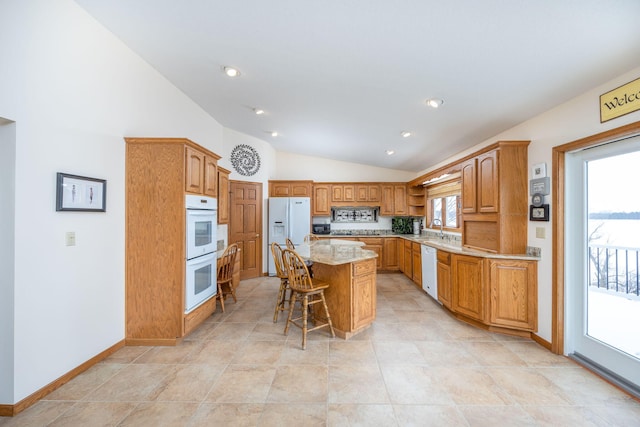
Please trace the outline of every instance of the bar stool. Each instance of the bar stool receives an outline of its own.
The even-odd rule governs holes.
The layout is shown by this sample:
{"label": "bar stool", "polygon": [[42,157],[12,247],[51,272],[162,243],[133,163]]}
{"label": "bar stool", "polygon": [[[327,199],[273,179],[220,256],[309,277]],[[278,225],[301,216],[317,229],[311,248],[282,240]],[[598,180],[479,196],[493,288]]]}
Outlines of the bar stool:
{"label": "bar stool", "polygon": [[275,308],[273,322],[276,323],[278,319],[280,311],[286,311],[285,304],[290,302],[290,297],[288,300],[286,295],[287,291],[290,291],[288,284],[288,275],[283,262],[283,251],[281,247],[278,243],[274,242],[271,245],[271,250],[276,270],[276,275],[280,280],[280,286]]}
{"label": "bar stool", "polygon": [[304,243],[310,244],[315,241],[318,241],[319,239],[316,235],[312,234],[309,234],[304,237]]}
{"label": "bar stool", "polygon": [[[295,251],[295,247],[294,243],[289,239],[291,238],[286,238],[285,242],[287,249],[294,251]],[[313,273],[312,269],[313,265],[313,261],[309,260],[305,261],[304,262],[309,270],[309,274],[313,277]],[[304,239],[304,243],[309,244],[311,243],[311,239],[308,237],[311,236],[315,237],[315,240],[319,240],[316,236],[310,235],[305,235]]]}
{"label": "bar stool", "polygon": [[224,302],[225,296],[230,294],[235,302],[237,302],[235,291],[233,284],[233,278],[234,268],[238,251],[238,245],[235,243],[228,246],[225,250],[222,256],[218,261],[217,280],[218,293],[216,298],[220,300],[222,311],[225,312]]}
{"label": "bar stool", "polygon": [[[284,266],[288,274],[288,280],[289,286],[292,292],[289,304],[289,310],[287,322],[283,333],[287,336],[290,323],[302,329],[302,350],[306,349],[306,343],[307,333],[328,326],[332,337],[336,337],[332,324],[331,319],[323,291],[329,287],[328,283],[317,280],[312,280],[305,263],[299,255],[294,251],[287,249],[283,251]],[[295,305],[298,300],[301,304],[301,317],[292,318]],[[319,317],[317,311],[312,308],[317,304],[321,304],[324,310],[325,317]],[[312,321],[315,326],[311,328],[308,327],[308,320],[309,312],[311,313]]]}

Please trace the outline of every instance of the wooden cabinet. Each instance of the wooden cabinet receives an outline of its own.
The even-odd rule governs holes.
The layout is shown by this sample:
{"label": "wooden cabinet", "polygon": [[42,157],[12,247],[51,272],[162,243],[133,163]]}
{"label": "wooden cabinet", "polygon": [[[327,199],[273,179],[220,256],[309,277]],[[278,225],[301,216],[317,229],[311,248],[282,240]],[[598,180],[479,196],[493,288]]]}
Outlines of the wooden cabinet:
{"label": "wooden cabinet", "polygon": [[451,265],[451,253],[439,250],[437,252],[437,278],[438,300],[447,308],[451,309],[452,303]]}
{"label": "wooden cabinet", "polygon": [[314,264],[313,271],[315,279],[328,282],[330,286],[324,291],[327,304],[332,320],[336,335],[347,339],[366,328],[376,319],[376,262],[373,258],[352,263],[333,265],[318,263]]}
{"label": "wooden cabinet", "polygon": [[412,247],[412,242],[408,240],[400,239],[404,241],[403,248],[404,256],[403,254],[404,268],[403,273],[412,280],[413,273],[412,262],[413,264]]}
{"label": "wooden cabinet", "polygon": [[383,238],[383,249],[382,270],[391,270],[389,271],[399,270],[400,266],[399,267],[398,249],[397,238]]}
{"label": "wooden cabinet", "polygon": [[407,275],[405,265],[404,259],[405,261],[405,252],[404,250],[405,240],[401,238],[397,238],[396,241],[396,246],[398,261],[398,266],[401,272]]}
{"label": "wooden cabinet", "polygon": [[483,284],[483,270],[484,258],[454,254],[452,257],[452,276],[453,280],[452,307],[453,311],[463,314],[473,319],[481,322],[485,322],[485,287]]}
{"label": "wooden cabinet", "polygon": [[354,265],[354,270],[352,292],[353,292],[352,301],[352,329],[356,331],[370,324],[375,320],[376,314],[376,282],[375,265],[372,259]]}
{"label": "wooden cabinet", "polygon": [[408,215],[413,216],[417,216],[424,217],[426,212],[426,191],[424,187],[420,186],[411,186],[407,188],[408,202]]}
{"label": "wooden cabinet", "polygon": [[198,149],[187,145],[185,149],[185,191],[190,193],[201,194],[213,197],[217,197],[217,162],[221,157],[211,153],[206,153],[202,149]]}
{"label": "wooden cabinet", "polygon": [[[477,207],[479,212],[488,213],[498,212],[499,208],[499,200],[498,196],[500,190],[498,176],[498,162],[499,150],[494,150],[478,156],[477,161]],[[528,172],[525,169],[525,174]]]}
{"label": "wooden cabinet", "polygon": [[376,259],[376,267],[379,271],[383,266],[383,238],[361,237],[356,240],[364,243],[363,249],[374,251],[378,255]]}
{"label": "wooden cabinet", "polygon": [[455,254],[437,250],[438,300],[451,311],[489,326],[524,331],[537,331],[537,262],[532,260],[497,259]]}
{"label": "wooden cabinet", "polygon": [[381,200],[380,215],[386,216],[401,215],[408,215],[407,196],[407,188],[405,184],[392,184],[386,183],[380,185],[381,193]]}
{"label": "wooden cabinet", "polygon": [[185,257],[186,253],[185,218],[185,193],[203,194],[205,187],[205,175],[213,170],[205,168],[208,158],[216,160],[220,157],[187,139],[171,138],[126,138],[125,214],[126,232],[125,253],[125,342],[130,345],[175,345],[182,337],[215,311],[215,304],[209,300],[185,316]]}
{"label": "wooden cabinet", "polygon": [[323,216],[327,216],[331,215],[330,193],[331,189],[331,184],[314,184],[313,186],[312,215]]}
{"label": "wooden cabinet", "polygon": [[312,189],[312,181],[285,181],[269,180],[269,197],[311,197]]}
{"label": "wooden cabinet", "polygon": [[368,203],[380,203],[380,186],[377,184],[355,184],[355,201],[359,202]]}
{"label": "wooden cabinet", "polygon": [[462,190],[461,204],[462,218],[462,238],[464,246],[504,254],[522,254],[526,253],[528,212],[527,159],[527,147],[530,141],[501,141],[489,147],[461,164]]}
{"label": "wooden cabinet", "polygon": [[229,224],[230,206],[230,192],[229,181],[230,171],[221,167],[218,167],[218,224]]}
{"label": "wooden cabinet", "polygon": [[477,211],[476,172],[476,166],[477,160],[474,158],[464,162],[461,166],[462,191],[461,202],[461,213],[474,213]]}
{"label": "wooden cabinet", "polygon": [[355,185],[351,184],[338,184],[336,183],[331,186],[332,197],[331,198],[332,202],[352,202],[356,200],[356,194]]}
{"label": "wooden cabinet", "polygon": [[421,244],[414,242],[412,244],[412,279],[415,284],[420,288],[422,288],[422,274],[421,251]]}
{"label": "wooden cabinet", "polygon": [[489,264],[490,310],[489,317],[490,323],[497,326],[535,331],[537,327],[537,265],[536,261],[490,259]]}

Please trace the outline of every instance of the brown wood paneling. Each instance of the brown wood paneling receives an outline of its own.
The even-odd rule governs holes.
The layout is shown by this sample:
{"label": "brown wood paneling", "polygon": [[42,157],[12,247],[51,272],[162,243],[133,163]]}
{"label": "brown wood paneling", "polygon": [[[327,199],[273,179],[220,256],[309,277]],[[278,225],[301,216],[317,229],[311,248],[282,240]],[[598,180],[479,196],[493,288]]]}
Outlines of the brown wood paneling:
{"label": "brown wood paneling", "polygon": [[499,252],[499,245],[498,241],[499,237],[499,232],[498,223],[495,221],[476,221],[466,220],[463,224],[464,245],[468,247],[495,252]]}
{"label": "brown wood paneling", "polygon": [[208,196],[213,197],[218,197],[218,186],[217,159],[213,157],[209,156],[205,156],[204,171],[203,193]]}
{"label": "brown wood paneling", "polygon": [[126,173],[126,338],[173,338],[182,336],[183,331],[185,252],[185,210],[184,206],[185,178],[185,147],[177,144],[155,144],[151,146],[144,144],[127,143]]}
{"label": "brown wood paneling", "polygon": [[228,224],[229,220],[230,212],[230,194],[229,179],[230,171],[220,167],[218,167],[218,224]]}

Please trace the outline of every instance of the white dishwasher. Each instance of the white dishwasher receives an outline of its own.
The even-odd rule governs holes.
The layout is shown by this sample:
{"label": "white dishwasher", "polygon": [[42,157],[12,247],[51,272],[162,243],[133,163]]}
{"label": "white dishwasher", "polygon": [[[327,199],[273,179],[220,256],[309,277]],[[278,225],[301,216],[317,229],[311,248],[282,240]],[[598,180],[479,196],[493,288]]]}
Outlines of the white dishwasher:
{"label": "white dishwasher", "polygon": [[433,298],[438,302],[437,289],[437,253],[435,248],[425,245],[421,245],[422,282],[423,289]]}

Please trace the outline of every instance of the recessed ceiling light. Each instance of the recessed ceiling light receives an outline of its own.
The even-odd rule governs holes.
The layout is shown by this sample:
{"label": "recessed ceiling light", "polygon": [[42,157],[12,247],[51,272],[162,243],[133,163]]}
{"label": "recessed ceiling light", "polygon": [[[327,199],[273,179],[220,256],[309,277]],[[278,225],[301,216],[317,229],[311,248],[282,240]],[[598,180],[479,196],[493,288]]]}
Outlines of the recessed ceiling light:
{"label": "recessed ceiling light", "polygon": [[386,154],[388,155],[392,155],[396,152],[393,150],[386,150]]}
{"label": "recessed ceiling light", "polygon": [[256,108],[253,109],[253,110],[256,115],[261,115],[265,113],[264,110]]}
{"label": "recessed ceiling light", "polygon": [[239,70],[233,67],[226,66],[222,68],[224,72],[228,77],[237,77],[241,74]]}
{"label": "recessed ceiling light", "polygon": [[445,102],[441,99],[433,98],[429,99],[427,99],[426,102],[427,105],[433,108],[437,108],[443,104]]}
{"label": "recessed ceiling light", "polygon": [[276,137],[278,136],[278,132],[276,131],[272,131],[271,134],[272,137]]}
{"label": "recessed ceiling light", "polygon": [[411,132],[407,131],[403,131],[402,130],[401,135],[403,138],[407,138],[411,136]]}

